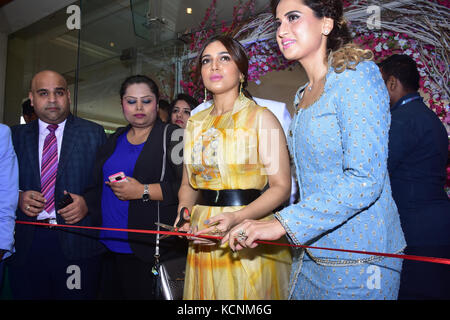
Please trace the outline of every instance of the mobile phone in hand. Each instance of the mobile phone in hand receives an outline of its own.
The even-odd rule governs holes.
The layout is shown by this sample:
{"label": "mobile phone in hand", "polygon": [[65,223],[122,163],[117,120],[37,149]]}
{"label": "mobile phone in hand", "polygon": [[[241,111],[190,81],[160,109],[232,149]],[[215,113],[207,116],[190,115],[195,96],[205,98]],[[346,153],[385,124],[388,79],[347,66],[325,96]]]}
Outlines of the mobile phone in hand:
{"label": "mobile phone in hand", "polygon": [[65,193],[63,197],[58,203],[58,210],[62,209],[63,208],[72,203],[73,203],[73,199],[70,195],[69,193]]}
{"label": "mobile phone in hand", "polygon": [[122,182],[126,181],[126,177],[124,173],[125,172],[119,172],[117,173],[112,175],[108,177],[109,181],[112,182]]}

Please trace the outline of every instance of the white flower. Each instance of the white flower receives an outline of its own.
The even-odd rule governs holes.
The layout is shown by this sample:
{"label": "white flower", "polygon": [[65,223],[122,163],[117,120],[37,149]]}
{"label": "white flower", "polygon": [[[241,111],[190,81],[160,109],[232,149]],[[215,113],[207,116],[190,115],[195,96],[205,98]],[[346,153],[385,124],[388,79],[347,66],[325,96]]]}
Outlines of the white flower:
{"label": "white flower", "polygon": [[409,55],[411,55],[413,52],[409,49],[407,49],[404,53],[404,54]]}
{"label": "white flower", "polygon": [[384,43],[383,45],[383,49],[386,50],[390,49],[389,48],[387,44],[388,43]]}
{"label": "white flower", "polygon": [[398,41],[399,45],[402,47],[406,46],[407,42],[407,40],[403,39],[402,39]]}
{"label": "white flower", "polygon": [[377,52],[381,52],[382,50],[382,44],[380,43],[379,42],[375,48],[376,53]]}

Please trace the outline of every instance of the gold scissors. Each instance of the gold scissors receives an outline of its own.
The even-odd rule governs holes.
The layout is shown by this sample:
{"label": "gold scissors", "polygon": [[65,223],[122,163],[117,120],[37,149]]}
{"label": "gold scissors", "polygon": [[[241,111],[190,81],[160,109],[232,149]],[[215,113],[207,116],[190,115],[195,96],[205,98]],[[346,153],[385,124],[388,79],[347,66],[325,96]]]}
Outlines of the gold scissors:
{"label": "gold scissors", "polygon": [[[180,231],[179,232],[179,228],[188,220],[185,220],[184,216],[185,212],[186,214],[189,218],[189,210],[185,207],[183,207],[180,211],[180,219],[178,222],[175,226],[176,227],[172,226],[162,223],[156,222],[155,224],[159,226],[169,230],[169,231],[176,232],[186,233],[188,232]],[[160,240],[164,239],[171,236],[172,235],[162,235],[160,238]]]}

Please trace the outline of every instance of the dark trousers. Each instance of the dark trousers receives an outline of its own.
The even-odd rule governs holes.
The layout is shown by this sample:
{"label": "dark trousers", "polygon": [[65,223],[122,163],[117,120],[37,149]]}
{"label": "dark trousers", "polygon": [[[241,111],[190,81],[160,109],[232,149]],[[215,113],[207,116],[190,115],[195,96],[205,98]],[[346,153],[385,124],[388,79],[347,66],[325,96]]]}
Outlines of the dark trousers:
{"label": "dark trousers", "polygon": [[115,253],[110,251],[102,255],[101,272],[100,299],[113,300],[151,300],[155,299],[155,291],[156,279],[151,270],[153,266],[151,263],[147,263],[139,259],[133,254],[127,254]]}
{"label": "dark trousers", "polygon": [[96,256],[88,259],[78,260],[67,260],[60,247],[58,235],[58,232],[66,232],[61,230],[36,227],[34,238],[26,263],[22,266],[9,265],[8,269],[11,288],[14,299],[25,300],[91,300],[97,297],[99,281],[100,256]]}
{"label": "dark trousers", "polygon": [[[443,299],[450,300],[450,266],[448,265],[433,263],[408,260],[404,260],[402,270],[400,287],[398,299],[401,300],[439,300]],[[450,258],[450,246],[430,246],[426,247],[407,247],[404,254],[411,255],[446,258]]]}

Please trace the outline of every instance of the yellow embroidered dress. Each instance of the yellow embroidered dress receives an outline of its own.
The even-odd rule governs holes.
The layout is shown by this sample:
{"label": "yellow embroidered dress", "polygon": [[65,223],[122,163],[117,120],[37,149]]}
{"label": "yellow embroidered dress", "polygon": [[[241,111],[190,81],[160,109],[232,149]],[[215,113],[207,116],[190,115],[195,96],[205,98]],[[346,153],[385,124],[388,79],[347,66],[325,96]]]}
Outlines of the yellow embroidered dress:
{"label": "yellow embroidered dress", "polygon": [[[246,98],[240,97],[236,101],[232,111],[219,116],[211,116],[212,106],[189,118],[185,134],[184,158],[191,186],[196,189],[222,190],[227,189],[263,189],[268,181],[267,174],[258,157],[258,140],[264,138],[265,130],[260,131],[263,108]],[[253,249],[244,249],[233,254],[228,245],[204,246],[191,243],[189,247],[185,278],[184,299],[240,299],[287,299],[291,259],[291,253],[288,247],[268,245],[261,245]],[[241,209],[241,206],[227,207],[215,207],[196,205],[192,208],[191,223],[192,227],[197,226],[199,230],[206,228],[203,221],[222,212],[231,212]],[[272,219],[271,215],[263,219]]]}

